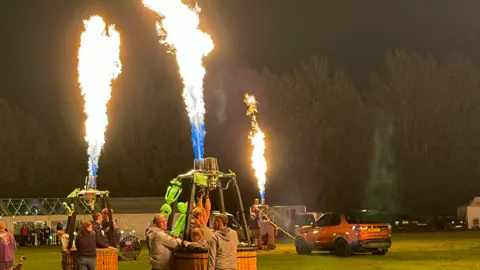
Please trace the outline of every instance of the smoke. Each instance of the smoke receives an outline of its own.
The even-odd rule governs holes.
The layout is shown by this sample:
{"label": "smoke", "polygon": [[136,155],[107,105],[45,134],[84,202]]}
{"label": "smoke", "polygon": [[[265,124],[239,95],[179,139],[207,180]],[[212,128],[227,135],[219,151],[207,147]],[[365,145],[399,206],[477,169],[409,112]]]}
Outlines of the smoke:
{"label": "smoke", "polygon": [[394,128],[390,120],[383,116],[380,120],[373,137],[373,155],[371,165],[370,179],[369,180],[366,187],[366,195],[365,208],[375,210],[384,211],[392,213],[396,212],[398,205],[397,174],[395,166],[395,156],[392,144],[392,139],[394,132]]}
{"label": "smoke", "polygon": [[219,86],[215,88],[214,93],[215,100],[217,105],[216,110],[216,116],[217,120],[220,124],[226,121],[227,117],[226,113],[227,99],[224,88],[223,77],[220,81]]}

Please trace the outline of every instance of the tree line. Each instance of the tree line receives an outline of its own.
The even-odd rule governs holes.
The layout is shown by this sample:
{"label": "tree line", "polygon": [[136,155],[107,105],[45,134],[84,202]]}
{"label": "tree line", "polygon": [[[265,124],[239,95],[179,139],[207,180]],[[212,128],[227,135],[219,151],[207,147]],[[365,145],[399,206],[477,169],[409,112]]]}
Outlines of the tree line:
{"label": "tree line", "polygon": [[[369,85],[359,86],[342,70],[331,68],[325,58],[315,57],[301,63],[290,71],[279,73],[267,70],[239,69],[210,72],[205,80],[207,111],[206,154],[218,157],[222,171],[231,169],[237,172],[245,200],[249,203],[256,195],[255,179],[250,166],[248,135],[248,119],[244,114],[243,95],[247,92],[255,94],[260,103],[259,122],[267,137],[267,158],[269,166],[267,189],[267,199],[274,203],[302,203],[319,210],[341,210],[355,208],[371,208],[391,211],[428,213],[451,210],[480,193],[478,157],[480,130],[477,126],[480,116],[479,69],[469,60],[457,55],[440,60],[430,56],[394,50],[386,55],[383,69],[370,73]],[[165,67],[146,67],[141,60],[125,57],[123,73],[115,83],[108,109],[109,125],[106,132],[107,140],[100,160],[99,187],[111,190],[114,196],[162,196],[170,179],[190,169],[193,162],[189,125],[181,94],[182,88],[173,57],[164,53],[157,53]],[[68,111],[79,107],[66,105],[62,113],[66,115],[54,130],[41,123],[32,115],[2,99],[0,105],[2,170],[0,179],[15,192],[1,191],[2,197],[34,197],[65,196],[75,187],[82,186],[86,171],[86,145],[81,138],[60,128],[71,124],[84,133],[82,118],[70,118]]]}
{"label": "tree line", "polygon": [[456,55],[440,60],[430,56],[398,50],[387,53],[382,70],[370,73],[369,84],[365,86],[357,86],[344,71],[329,67],[327,59],[318,57],[303,62],[289,72],[275,73],[265,70],[259,72],[247,69],[217,75],[212,84],[231,92],[229,100],[230,121],[238,121],[232,100],[240,100],[240,95],[245,92],[254,92],[260,101],[260,125],[264,125],[267,135],[267,155],[270,167],[266,194],[275,201],[286,203],[304,202],[323,210],[338,210],[366,208],[397,212],[436,213],[444,211],[454,211],[455,207],[466,203],[480,192],[478,183],[479,167],[478,147],[480,111],[478,106],[480,95],[478,68],[466,58]]}

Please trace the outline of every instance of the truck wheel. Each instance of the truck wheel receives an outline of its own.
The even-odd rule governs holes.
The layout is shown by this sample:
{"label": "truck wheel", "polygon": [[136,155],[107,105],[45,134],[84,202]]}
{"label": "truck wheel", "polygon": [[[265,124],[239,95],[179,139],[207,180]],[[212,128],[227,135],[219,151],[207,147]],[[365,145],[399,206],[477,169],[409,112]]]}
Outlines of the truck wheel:
{"label": "truck wheel", "polygon": [[388,248],[380,248],[382,249],[378,249],[378,250],[371,253],[374,255],[384,255],[388,252]]}
{"label": "truck wheel", "polygon": [[297,237],[295,240],[295,245],[297,254],[307,254],[311,253],[311,251],[308,246],[304,239],[301,237]]}
{"label": "truck wheel", "polygon": [[337,256],[342,257],[348,257],[352,255],[353,253],[353,252],[348,243],[345,239],[341,238],[339,238],[335,243],[335,252]]}

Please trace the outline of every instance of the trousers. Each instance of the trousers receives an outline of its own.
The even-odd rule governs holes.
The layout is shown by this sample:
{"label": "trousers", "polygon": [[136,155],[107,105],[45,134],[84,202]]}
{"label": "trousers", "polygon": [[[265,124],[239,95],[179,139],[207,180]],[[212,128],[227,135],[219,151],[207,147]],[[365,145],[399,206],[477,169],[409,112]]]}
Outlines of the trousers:
{"label": "trousers", "polygon": [[96,258],[90,257],[77,257],[77,262],[78,270],[95,270],[96,264]]}

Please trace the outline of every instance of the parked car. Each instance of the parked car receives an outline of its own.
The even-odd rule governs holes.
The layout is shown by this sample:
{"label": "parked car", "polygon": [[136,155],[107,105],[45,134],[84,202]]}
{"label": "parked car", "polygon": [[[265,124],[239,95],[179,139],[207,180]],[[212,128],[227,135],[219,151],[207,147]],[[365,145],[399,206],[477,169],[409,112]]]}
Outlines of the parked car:
{"label": "parked car", "polygon": [[466,230],[468,227],[466,221],[457,218],[453,215],[449,214],[438,214],[434,222],[434,229],[437,230],[453,231],[454,230]]}
{"label": "parked car", "polygon": [[398,215],[392,223],[392,229],[395,231],[407,231],[411,229],[412,223],[411,217],[408,215]]}
{"label": "parked car", "polygon": [[346,257],[351,255],[355,252],[370,252],[376,255],[385,255],[391,246],[391,226],[382,215],[372,211],[360,211],[346,214],[336,213],[325,213],[313,224],[309,226],[305,226],[298,231],[295,240],[295,246],[298,254],[304,254],[309,253],[314,250],[334,251],[337,256]]}
{"label": "parked car", "polygon": [[392,224],[392,227],[394,231],[403,231],[407,232],[423,230],[428,230],[433,229],[434,226],[430,220],[420,216],[411,215],[407,215],[405,214],[403,215],[399,215]]}

